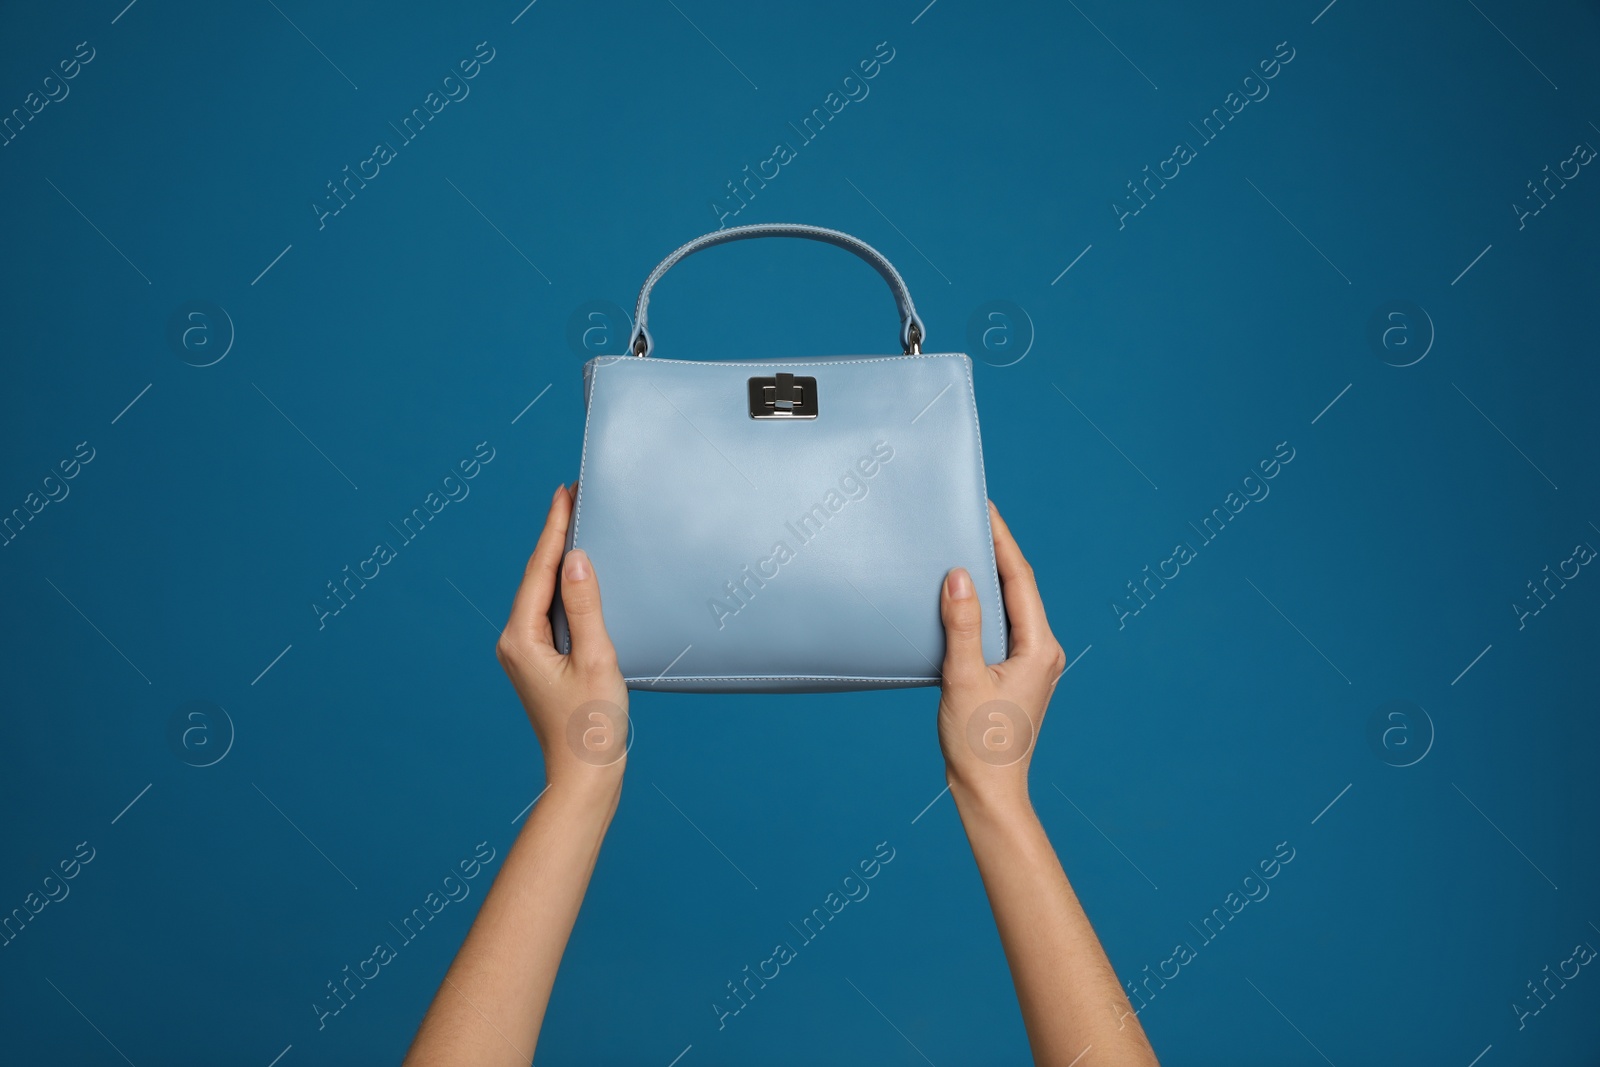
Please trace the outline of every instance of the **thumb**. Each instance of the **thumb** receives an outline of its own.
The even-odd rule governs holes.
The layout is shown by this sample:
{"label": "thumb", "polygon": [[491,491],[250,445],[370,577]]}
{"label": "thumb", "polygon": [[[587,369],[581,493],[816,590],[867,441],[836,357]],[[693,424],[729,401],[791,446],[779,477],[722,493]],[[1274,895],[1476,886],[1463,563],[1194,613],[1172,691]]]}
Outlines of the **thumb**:
{"label": "thumb", "polygon": [[956,567],[948,573],[941,592],[941,614],[946,637],[943,677],[946,683],[968,684],[979,680],[986,669],[981,640],[981,610],[970,575],[964,568]]}
{"label": "thumb", "polygon": [[582,666],[601,667],[615,664],[615,652],[603,622],[599,588],[590,559],[582,549],[573,549],[566,554],[561,573],[561,597],[571,636],[571,657]]}

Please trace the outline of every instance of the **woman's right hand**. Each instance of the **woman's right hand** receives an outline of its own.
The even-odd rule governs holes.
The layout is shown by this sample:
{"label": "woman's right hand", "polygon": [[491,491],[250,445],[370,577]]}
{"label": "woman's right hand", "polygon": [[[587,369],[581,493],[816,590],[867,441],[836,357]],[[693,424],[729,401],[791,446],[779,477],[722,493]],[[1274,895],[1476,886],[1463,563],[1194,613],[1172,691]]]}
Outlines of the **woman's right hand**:
{"label": "woman's right hand", "polygon": [[[583,549],[563,552],[573,505],[571,492],[563,485],[555,490],[544,528],[527,565],[508,620],[496,646],[497,657],[521,699],[544,754],[547,784],[593,789],[603,796],[620,787],[628,739],[628,693],[602,615],[598,582],[592,565]],[[549,613],[558,584],[570,636],[571,652],[565,655],[555,648]]]}
{"label": "woman's right hand", "polygon": [[1067,667],[1066,655],[1050,629],[1032,569],[991,501],[989,507],[995,554],[1005,609],[1010,622],[1011,654],[1005,661],[992,667],[985,662],[981,639],[981,611],[970,574],[960,566],[948,572],[941,593],[941,614],[947,638],[937,725],[950,785],[958,797],[1005,802],[1027,799],[1027,773],[1033,748],[1054,688]]}

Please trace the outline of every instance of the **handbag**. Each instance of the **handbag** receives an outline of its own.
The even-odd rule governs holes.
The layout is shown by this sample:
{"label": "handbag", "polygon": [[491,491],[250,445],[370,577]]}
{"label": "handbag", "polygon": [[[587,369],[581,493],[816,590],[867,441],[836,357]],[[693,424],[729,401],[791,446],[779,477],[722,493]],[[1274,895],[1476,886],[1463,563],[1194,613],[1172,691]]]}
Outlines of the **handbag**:
{"label": "handbag", "polygon": [[[599,578],[604,618],[629,689],[699,692],[819,692],[938,685],[945,652],[939,594],[949,568],[968,569],[981,606],[983,657],[992,665],[1007,657],[1008,634],[990,527],[971,360],[963,353],[922,353],[924,329],[902,277],[881,253],[847,233],[799,224],[756,224],[717,230],[680,246],[649,274],[639,293],[627,354],[593,357],[582,369],[586,418],[576,495],[565,547],[585,549]],[[889,283],[900,314],[900,354],[709,361],[658,357],[646,320],[652,287],[687,255],[719,244],[759,237],[800,237],[830,243],[862,257]],[[570,637],[558,591],[551,615],[556,649],[570,653]]]}

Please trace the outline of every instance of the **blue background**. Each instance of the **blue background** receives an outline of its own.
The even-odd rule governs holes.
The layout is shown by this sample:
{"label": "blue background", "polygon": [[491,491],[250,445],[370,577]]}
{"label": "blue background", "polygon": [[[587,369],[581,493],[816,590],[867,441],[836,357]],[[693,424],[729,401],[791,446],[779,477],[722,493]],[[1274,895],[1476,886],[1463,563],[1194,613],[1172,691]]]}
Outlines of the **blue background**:
{"label": "blue background", "polygon": [[[503,857],[543,779],[537,744],[491,650],[554,485],[577,476],[581,368],[627,321],[572,344],[574,315],[595,301],[626,307],[658,258],[720,222],[799,221],[845,229],[880,247],[908,278],[935,350],[974,355],[990,492],[1037,570],[1054,629],[1071,657],[1033,761],[1033,800],[1122,980],[1133,983],[1187,939],[1200,951],[1140,1014],[1163,1063],[1593,1063],[1600,1043],[1600,979],[1587,968],[1518,1029],[1528,982],[1600,938],[1595,699],[1600,580],[1586,568],[1520,628],[1516,604],[1582,542],[1599,546],[1593,353],[1600,179],[1585,167],[1535,216],[1528,184],[1599,138],[1593,3],[1240,3],[1221,8],[838,2],[779,8],[727,3],[344,5],[114,2],[10,9],[0,19],[0,108],[9,114],[84,40],[95,57],[0,150],[6,265],[0,510],[19,508],[81,441],[95,457],[0,550],[5,632],[0,910],[9,915],[84,840],[95,858],[0,951],[7,1062],[295,1064],[398,1061],[488,885],[486,873],[320,1030],[314,1004],[482,841]],[[1027,1063],[1027,1042],[991,915],[949,797],[927,689],[838,696],[635,695],[629,780],[557,983],[538,1053],[542,1063]],[[713,358],[895,351],[892,305],[868,267],[823,245],[756,241],[695,256],[658,288],[651,325],[661,355]],[[871,888],[722,1031],[708,1006],[883,841],[896,851]],[[495,454],[457,501],[323,629],[309,606],[485,440]],[[1110,607],[1283,441],[1295,459],[1136,616]],[[345,208],[319,223],[315,204],[484,40],[494,58]],[[894,58],[734,217],[726,184],[756,165],[882,41]],[[1192,929],[1284,841],[1295,856],[1212,944]],[[1282,41],[1294,57],[1210,144],[1193,130]],[[1127,185],[1183,139],[1198,155],[1135,216]],[[196,300],[216,304],[184,344],[169,335]],[[1411,309],[1383,343],[1370,326],[1395,300]]]}

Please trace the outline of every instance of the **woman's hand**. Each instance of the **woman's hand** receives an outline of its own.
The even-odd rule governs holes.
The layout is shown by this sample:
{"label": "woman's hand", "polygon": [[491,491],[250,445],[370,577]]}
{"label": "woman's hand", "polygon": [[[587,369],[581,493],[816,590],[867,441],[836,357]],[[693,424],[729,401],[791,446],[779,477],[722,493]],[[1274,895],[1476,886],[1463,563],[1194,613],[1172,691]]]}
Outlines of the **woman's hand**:
{"label": "woman's hand", "polygon": [[[496,652],[519,695],[545,755],[547,784],[495,877],[464,942],[431,1003],[405,1060],[408,1067],[447,1065],[526,1067],[533,1059],[557,971],[619,799],[627,736],[627,691],[602,620],[597,581],[585,553],[577,549],[562,557],[573,499],[565,486],[556,489],[544,529],[529,561]],[[564,656],[554,648],[549,614],[559,570],[563,603],[572,637],[572,654]]]}
{"label": "woman's hand", "polygon": [[1012,637],[1010,658],[994,667],[986,665],[981,646],[980,611],[969,574],[958,568],[947,574],[940,604],[947,640],[938,722],[950,789],[984,884],[1013,979],[1035,1064],[1077,1064],[1092,1047],[1095,1058],[1084,1062],[1158,1067],[1156,1057],[1029,800],[1026,773],[1048,702],[1068,660],[1048,626],[1033,572],[992,503],[990,516],[997,566]]}
{"label": "woman's hand", "polygon": [[938,726],[950,786],[958,797],[1004,802],[1027,799],[1027,768],[1050,697],[1067,664],[1065,653],[1050,630],[1033,572],[992,502],[989,506],[996,560],[1006,612],[1011,624],[1011,656],[993,668],[985,663],[981,640],[981,612],[970,575],[961,567],[947,573],[941,595],[941,613],[947,638]]}
{"label": "woman's hand", "polygon": [[[572,508],[572,495],[565,485],[554,492],[544,529],[528,563],[507,624],[496,646],[497,657],[520,697],[545,756],[547,785],[563,788],[614,787],[619,784],[625,760],[628,731],[628,694],[603,620],[597,579],[587,555],[579,548],[562,555]],[[571,653],[564,655],[555,649],[549,616],[559,568],[562,602],[571,636]]]}

